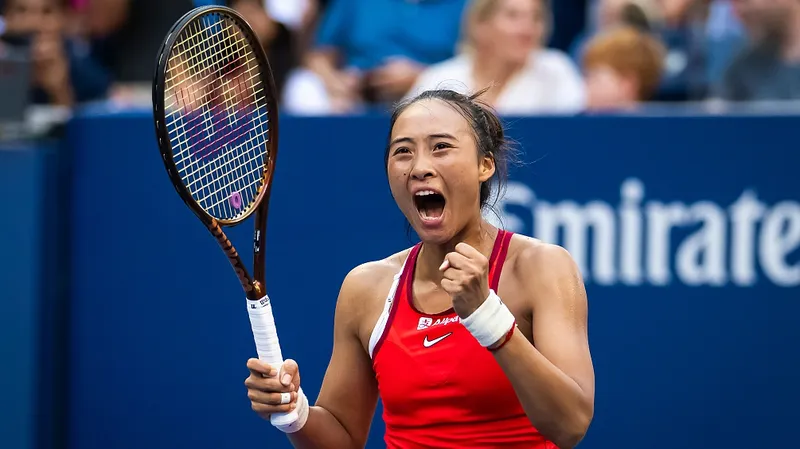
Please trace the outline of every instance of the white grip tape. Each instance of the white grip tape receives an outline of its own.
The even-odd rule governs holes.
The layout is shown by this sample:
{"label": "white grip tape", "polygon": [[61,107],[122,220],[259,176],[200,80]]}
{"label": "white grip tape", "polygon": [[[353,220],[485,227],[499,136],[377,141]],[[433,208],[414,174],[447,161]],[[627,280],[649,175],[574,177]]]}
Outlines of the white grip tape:
{"label": "white grip tape", "polygon": [[[266,295],[258,301],[247,300],[247,309],[259,359],[269,364],[279,372],[284,360],[282,355],[269,297]],[[298,394],[297,407],[289,413],[280,413],[272,414],[270,418],[272,425],[284,432],[293,432],[299,430],[305,423],[308,413],[307,400],[300,387]]]}
{"label": "white grip tape", "polygon": [[488,347],[497,342],[506,335],[514,324],[515,319],[512,313],[502,302],[494,291],[491,289],[489,295],[480,307],[467,317],[461,320],[461,322],[483,347]]}

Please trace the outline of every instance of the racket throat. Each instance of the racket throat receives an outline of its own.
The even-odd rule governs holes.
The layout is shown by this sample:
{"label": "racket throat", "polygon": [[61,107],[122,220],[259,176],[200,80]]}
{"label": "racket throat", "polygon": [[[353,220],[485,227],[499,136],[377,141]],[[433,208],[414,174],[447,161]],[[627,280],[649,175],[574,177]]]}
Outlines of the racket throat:
{"label": "racket throat", "polygon": [[215,238],[228,259],[238,278],[246,295],[250,299],[260,299],[263,295],[263,288],[260,283],[254,282],[243,263],[237,251],[223,231],[216,220],[212,219],[208,227],[210,232]]}

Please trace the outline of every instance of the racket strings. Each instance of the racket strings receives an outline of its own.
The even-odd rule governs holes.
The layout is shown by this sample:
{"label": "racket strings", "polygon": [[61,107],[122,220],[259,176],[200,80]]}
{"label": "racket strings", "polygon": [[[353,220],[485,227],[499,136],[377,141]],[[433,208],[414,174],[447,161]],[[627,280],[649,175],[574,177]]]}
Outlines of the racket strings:
{"label": "racket strings", "polygon": [[[187,105],[186,96],[181,89],[180,91],[172,95],[177,100],[168,106],[173,111],[167,115],[168,117],[173,116],[181,112],[181,109],[173,109],[176,104],[185,109]],[[239,86],[233,86],[226,90],[220,91],[218,95],[214,97],[207,96],[207,98],[205,102],[199,105],[199,107],[208,107],[209,104],[217,101],[222,97],[229,95],[231,92]],[[260,84],[260,77],[257,72],[245,81],[257,80],[256,85]],[[250,97],[256,97],[261,91],[259,90],[254,92],[246,98],[242,98],[242,101],[246,101],[250,100]],[[199,89],[203,90],[208,87],[202,85]],[[177,138],[183,136],[175,136]]]}
{"label": "racket strings", "polygon": [[[244,161],[238,161],[246,156],[248,153],[242,152],[231,159],[230,154],[236,152],[237,148],[234,148],[233,151],[227,151],[218,156],[218,158],[225,158],[225,162],[222,163],[188,184],[187,187],[191,191],[195,185],[199,182],[207,181],[208,177],[213,176],[220,170],[230,168],[228,165],[235,162],[242,162],[227,171],[230,172],[241,173],[241,170],[253,165],[256,165],[256,168],[263,169],[263,161],[261,161],[261,155],[255,154],[251,158]],[[198,202],[205,201],[206,197],[198,199]],[[251,187],[253,184],[248,184],[242,187]],[[255,179],[255,183],[261,180],[259,179]],[[268,131],[264,131],[264,135],[266,135]],[[256,164],[252,164],[254,162],[259,162]],[[237,178],[241,180],[241,177]]]}
{"label": "racket strings", "polygon": [[[172,111],[166,116],[172,116],[181,112],[187,105],[187,95],[184,89],[175,91],[172,96],[174,100],[173,102],[165,106],[165,109]],[[194,85],[202,80],[194,81],[190,87],[192,91],[199,91],[203,92],[208,91],[210,86],[214,84],[217,80],[213,78],[213,73],[210,73],[203,78],[211,78],[207,84],[200,86],[196,86]],[[206,100],[200,107],[207,107],[209,103],[211,103],[223,96],[232,92],[230,90],[220,92],[216,97],[211,97],[205,94]],[[251,81],[260,78],[256,68],[247,69],[247,73],[256,69],[256,73],[245,81]],[[176,108],[175,106],[180,106],[180,108]]]}
{"label": "racket strings", "polygon": [[269,114],[258,63],[248,40],[234,21],[216,13],[190,24],[178,39],[168,62],[165,94],[170,112],[166,114],[175,163],[182,180],[197,203],[215,218],[234,219],[246,213],[257,197],[264,182],[269,136]]}
{"label": "racket strings", "polygon": [[[182,124],[183,131],[170,139],[171,143],[175,144],[187,136],[187,134],[201,126],[207,125],[208,117],[205,115],[195,115]],[[190,92],[195,92],[198,90],[205,92],[208,87],[217,80],[213,77],[214,72],[209,71],[201,80],[193,81],[190,87]],[[227,98],[233,89],[238,86],[233,85],[226,90],[222,90],[216,97],[207,97],[206,101],[198,106],[200,108],[207,108],[209,104],[224,96]],[[181,106],[186,107],[184,90],[177,90],[173,97],[177,99],[166,108],[169,109],[176,104],[180,104],[182,99],[184,99]],[[209,83],[198,88],[195,84],[206,78],[210,78]],[[246,101],[258,95],[261,91],[261,88],[242,100]],[[248,82],[260,77],[257,72],[244,82]],[[181,112],[181,110],[174,110],[167,116],[171,116]],[[219,142],[215,141],[209,142],[205,146],[210,146]],[[186,149],[179,151],[178,155],[183,156]],[[248,69],[247,72],[257,69],[257,65]],[[207,148],[202,148],[196,151],[203,152]],[[217,108],[222,105],[218,105],[213,108],[215,113]],[[246,62],[250,62],[254,59],[250,58]],[[185,126],[193,126],[187,130]],[[230,61],[229,65],[236,61]],[[226,84],[233,84],[226,81]],[[259,79],[257,84],[261,84]],[[202,121],[197,120],[202,117]],[[208,41],[208,38],[202,42]],[[229,111],[232,108],[228,107]],[[194,36],[198,35],[196,32]]]}
{"label": "racket strings", "polygon": [[[256,166],[249,172],[245,173],[245,175],[255,174],[263,171],[263,166]],[[222,187],[224,189],[232,186],[240,182],[242,178],[238,178],[233,181],[229,183]],[[227,200],[227,198],[223,198],[223,199],[216,202],[207,207],[212,208],[217,206],[223,202]],[[256,183],[257,183],[261,180],[256,179],[256,181],[247,186],[243,186],[244,188],[251,187]],[[210,197],[205,197],[197,202],[203,204]]]}
{"label": "racket strings", "polygon": [[[230,168],[228,166],[233,160],[227,160],[221,165],[215,165],[215,167],[204,172],[205,173],[200,173],[202,169],[198,169],[192,172],[188,172],[181,169],[178,170],[184,177],[194,179],[186,184],[187,188],[192,189],[199,182],[206,181],[207,177],[216,175],[219,170]],[[228,151],[223,152],[212,162],[217,163],[219,157],[225,157],[230,154],[228,153],[235,152],[241,153],[236,156],[234,160],[243,158],[248,154],[240,151],[245,142]],[[258,135],[254,136],[254,138],[264,137],[268,135],[268,130],[264,130]],[[243,167],[240,166],[235,166],[231,171],[236,171]],[[261,154],[254,154],[253,158],[261,157]],[[255,119],[250,122],[255,124]]]}
{"label": "racket strings", "polygon": [[[215,39],[221,34],[233,29],[235,25],[230,25],[199,41],[192,44],[195,45],[201,45]],[[172,75],[165,80],[165,84],[169,84],[173,83],[175,79],[183,76],[188,72],[192,71],[195,66],[189,66],[181,72],[170,74]],[[206,28],[200,28],[196,33],[186,37],[180,44],[183,44],[198,37],[201,37],[208,32]],[[188,54],[192,57],[197,56],[190,53],[193,48],[189,48],[175,54],[171,56],[174,58],[179,59]],[[215,56],[212,54],[208,54],[205,58],[195,62],[195,65],[201,65],[205,64]],[[232,34],[229,34],[224,40],[229,40],[233,38]],[[193,22],[192,26],[199,29],[199,24]]]}
{"label": "racket strings", "polygon": [[[195,82],[194,80],[189,87],[191,92],[201,91],[202,92],[207,92],[209,87],[214,84],[217,80],[214,76],[214,71],[206,71],[209,72]],[[185,107],[185,96],[182,90],[178,90],[173,94],[174,101],[165,106],[165,109],[173,111],[166,115],[174,115],[182,111],[180,109],[173,109],[177,105]],[[252,65],[249,63],[254,62],[254,58],[249,58],[243,63],[252,66],[245,71],[247,72],[256,71],[247,81],[259,78],[258,65]],[[205,103],[200,106],[205,106],[212,101],[227,92],[223,92],[216,97],[207,99]],[[233,59],[227,63],[226,66],[236,63]],[[199,86],[196,84],[207,80],[206,84]],[[179,74],[182,76],[188,71],[185,70]],[[179,78],[177,74],[173,79]],[[176,58],[180,59],[180,53]],[[245,55],[246,58],[251,55]],[[179,93],[182,95],[177,95]],[[183,104],[181,104],[183,99]]]}
{"label": "racket strings", "polygon": [[[203,116],[196,116],[191,118],[190,118],[188,122],[183,124],[183,127],[187,126],[191,126],[191,128],[182,130],[180,133],[169,139],[171,143],[176,144],[180,142],[180,140],[190,135],[189,133],[193,131],[197,132],[199,127],[206,125],[206,117],[201,122],[196,119]],[[233,109],[232,106],[256,98],[259,92],[254,92],[247,97],[226,108],[228,113]],[[216,145],[222,137],[218,137],[214,141],[206,143],[206,147],[194,150],[196,151],[201,153],[208,149],[207,147]],[[208,104],[217,100],[228,92],[223,92],[212,99],[209,99],[199,107],[208,107]],[[185,148],[175,154],[183,157],[190,148]],[[211,109],[216,113],[219,106],[215,106]],[[260,77],[257,73],[251,79]],[[177,111],[173,113],[174,115]]]}

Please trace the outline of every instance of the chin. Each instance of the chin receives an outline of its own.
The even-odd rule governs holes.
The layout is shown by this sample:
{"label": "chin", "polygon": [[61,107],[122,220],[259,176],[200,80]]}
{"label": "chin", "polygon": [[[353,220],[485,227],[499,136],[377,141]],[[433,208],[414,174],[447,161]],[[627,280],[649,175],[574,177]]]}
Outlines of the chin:
{"label": "chin", "polygon": [[453,233],[448,231],[444,229],[433,230],[425,229],[420,229],[415,227],[415,231],[422,242],[427,244],[436,245],[445,245],[453,239]]}
{"label": "chin", "polygon": [[436,223],[426,223],[414,210],[414,216],[408,221],[421,241],[427,244],[438,245],[444,245],[453,239],[456,233],[450,220],[441,220]]}
{"label": "chin", "polygon": [[506,58],[508,63],[514,65],[525,65],[531,55],[535,49],[533,46],[529,47],[525,46],[527,47],[517,48],[512,50],[508,53]]}

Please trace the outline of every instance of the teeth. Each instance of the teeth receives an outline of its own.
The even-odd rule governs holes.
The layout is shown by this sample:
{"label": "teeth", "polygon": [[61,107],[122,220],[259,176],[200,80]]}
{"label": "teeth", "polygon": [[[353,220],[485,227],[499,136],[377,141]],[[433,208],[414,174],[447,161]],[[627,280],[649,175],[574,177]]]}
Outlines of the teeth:
{"label": "teeth", "polygon": [[425,190],[416,193],[416,196],[424,196],[436,194],[437,193],[431,190]]}

